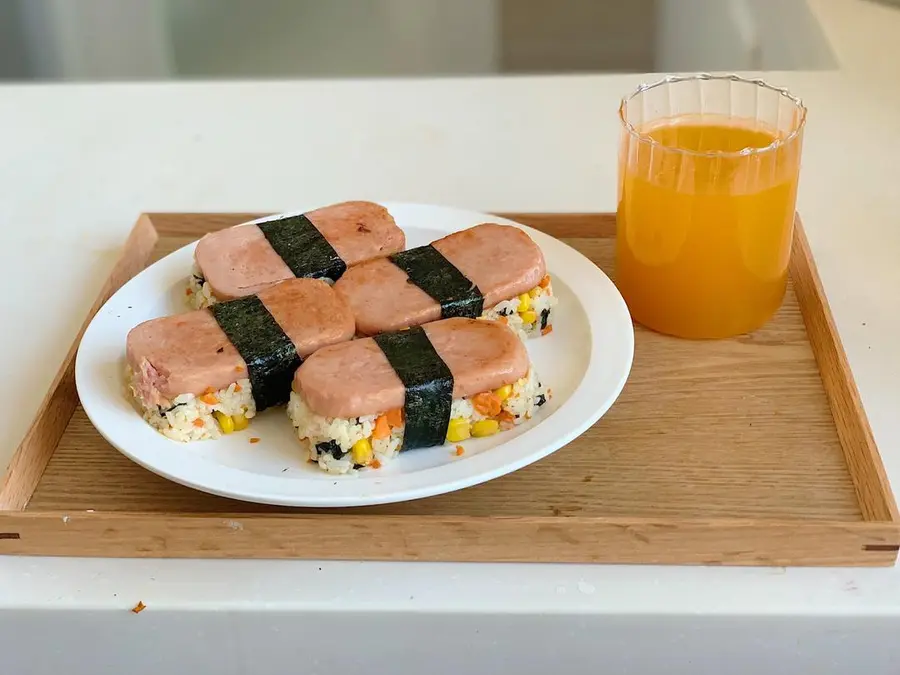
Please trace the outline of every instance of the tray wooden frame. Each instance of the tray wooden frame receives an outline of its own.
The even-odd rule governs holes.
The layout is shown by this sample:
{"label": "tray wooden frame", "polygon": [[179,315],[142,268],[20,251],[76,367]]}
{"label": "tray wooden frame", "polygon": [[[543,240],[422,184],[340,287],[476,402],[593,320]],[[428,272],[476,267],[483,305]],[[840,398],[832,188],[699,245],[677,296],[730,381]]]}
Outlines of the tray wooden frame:
{"label": "tray wooden frame", "polygon": [[[900,517],[827,303],[806,236],[798,217],[791,260],[792,300],[798,307],[825,396],[810,394],[810,406],[828,407],[834,428],[821,433],[836,434],[846,473],[827,478],[856,501],[852,510],[825,505],[830,485],[811,471],[810,481],[821,480],[822,505],[788,506],[788,512],[769,518],[750,505],[735,506],[735,514],[723,517],[715,502],[704,503],[702,494],[692,503],[655,514],[653,492],[692,477],[679,475],[677,466],[632,489],[645,491],[643,512],[622,514],[616,506],[605,516],[589,505],[560,502],[545,514],[522,508],[522,515],[511,515],[496,503],[499,515],[483,512],[493,499],[487,490],[446,507],[425,508],[421,515],[407,506],[330,512],[267,509],[225,500],[192,512],[190,498],[178,508],[131,509],[129,499],[108,495],[103,509],[87,509],[54,487],[56,497],[41,497],[42,484],[66,483],[68,473],[51,462],[64,437],[103,460],[126,461],[100,438],[76,413],[78,399],[74,381],[74,361],[79,339],[92,316],[119,287],[158,256],[209,231],[247,220],[259,214],[142,214],[127,239],[121,256],[100,292],[0,484],[0,554],[148,557],[223,557],[465,561],[497,561],[763,565],[885,566],[894,564],[900,548]],[[507,214],[512,218],[578,245],[587,254],[604,260],[616,231],[613,214]],[[776,465],[766,495],[782,494],[789,504],[797,476],[780,474]],[[571,485],[572,500],[589,499],[604,487],[587,487],[588,475]],[[764,339],[737,344],[745,358],[765,358]],[[662,350],[679,349],[665,339],[640,329],[638,338]],[[583,443],[607,441],[600,425],[586,433]],[[733,481],[750,480],[736,469]],[[811,501],[798,491],[795,501]],[[610,492],[616,485],[607,477]]]}

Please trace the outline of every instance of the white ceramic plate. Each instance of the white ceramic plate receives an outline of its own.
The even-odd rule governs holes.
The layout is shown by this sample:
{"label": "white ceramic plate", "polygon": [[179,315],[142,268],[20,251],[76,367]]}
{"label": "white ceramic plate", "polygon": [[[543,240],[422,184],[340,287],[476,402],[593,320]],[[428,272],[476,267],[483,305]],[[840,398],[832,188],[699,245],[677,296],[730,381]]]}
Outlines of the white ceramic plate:
{"label": "white ceramic plate", "polygon": [[[404,501],[454,491],[502,476],[543,458],[573,440],[601,417],[616,400],[629,374],[633,355],[633,328],[626,305],[608,277],[580,253],[547,235],[494,216],[437,206],[386,203],[401,228],[406,232],[408,247],[423,245],[449,233],[491,220],[521,226],[542,248],[559,302],[555,310],[552,334],[528,341],[528,350],[542,380],[553,390],[553,397],[531,421],[493,437],[466,441],[464,455],[456,457],[453,445],[406,452],[381,469],[344,477],[326,474],[305,460],[283,407],[268,410],[253,419],[249,429],[213,440],[182,444],[167,439],[144,422],[124,394],[124,351],[127,332],[141,321],[186,310],[182,300],[195,244],[185,246],[146,269],[116,292],[97,314],[84,334],[76,359],[76,383],[81,402],[92,423],[110,443],[138,464],[171,480],[207,492],[248,501],[289,506],[342,507]],[[248,443],[251,436],[262,439],[256,444]]]}

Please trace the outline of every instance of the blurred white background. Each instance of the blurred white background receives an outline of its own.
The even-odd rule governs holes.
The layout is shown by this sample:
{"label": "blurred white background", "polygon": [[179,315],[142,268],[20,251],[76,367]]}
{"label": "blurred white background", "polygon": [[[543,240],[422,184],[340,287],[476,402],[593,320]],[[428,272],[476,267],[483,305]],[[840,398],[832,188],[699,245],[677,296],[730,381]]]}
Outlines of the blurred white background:
{"label": "blurred white background", "polygon": [[821,30],[803,0],[0,0],[0,79],[108,80],[112,79],[341,77],[552,72],[635,72],[695,70],[807,70],[833,67],[834,60]]}

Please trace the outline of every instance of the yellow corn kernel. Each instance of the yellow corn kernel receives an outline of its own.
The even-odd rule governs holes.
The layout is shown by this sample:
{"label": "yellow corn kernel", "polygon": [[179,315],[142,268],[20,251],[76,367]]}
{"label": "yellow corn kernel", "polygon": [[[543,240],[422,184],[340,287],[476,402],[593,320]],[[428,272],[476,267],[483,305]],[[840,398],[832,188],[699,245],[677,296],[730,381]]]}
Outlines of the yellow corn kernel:
{"label": "yellow corn kernel", "polygon": [[493,435],[499,431],[499,421],[492,419],[486,419],[475,422],[472,426],[472,436],[476,437],[484,437]]}
{"label": "yellow corn kernel", "polygon": [[447,441],[455,443],[470,438],[471,432],[470,423],[463,418],[452,418],[449,423],[446,437]]}
{"label": "yellow corn kernel", "polygon": [[529,295],[532,299],[533,298],[539,297],[542,293],[542,289],[539,287],[535,287],[529,291]]}
{"label": "yellow corn kernel", "polygon": [[536,312],[532,311],[527,311],[519,314],[524,324],[533,324],[537,322],[537,316]]}
{"label": "yellow corn kernel", "polygon": [[521,314],[531,308],[531,298],[527,292],[518,296],[519,303],[517,311]]}
{"label": "yellow corn kernel", "polygon": [[233,418],[219,411],[215,411],[214,415],[223,433],[228,434],[232,433],[235,429]]}
{"label": "yellow corn kernel", "polygon": [[239,431],[246,429],[249,425],[249,421],[244,414],[234,414],[232,418],[234,425],[234,430]]}
{"label": "yellow corn kernel", "polygon": [[507,400],[511,394],[512,390],[512,385],[505,385],[493,391],[495,396],[496,396],[500,399],[501,403]]}
{"label": "yellow corn kernel", "polygon": [[351,450],[351,453],[354,464],[367,465],[371,460],[373,456],[372,446],[369,440],[365,438],[363,438],[354,443]]}

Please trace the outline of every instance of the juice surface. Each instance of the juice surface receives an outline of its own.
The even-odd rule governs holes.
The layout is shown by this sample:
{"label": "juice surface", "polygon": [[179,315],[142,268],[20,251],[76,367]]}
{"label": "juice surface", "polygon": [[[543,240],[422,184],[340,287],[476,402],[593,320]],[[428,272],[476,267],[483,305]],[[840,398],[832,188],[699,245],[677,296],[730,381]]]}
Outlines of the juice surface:
{"label": "juice surface", "polygon": [[706,117],[702,119],[684,118],[639,131],[656,141],[657,145],[624,132],[620,160],[617,248],[617,283],[635,320],[656,331],[688,338],[717,338],[748,332],[764,324],[780,306],[785,292],[793,224],[801,143],[799,136],[772,149],[739,154],[743,149],[766,148],[779,139],[777,133],[753,123]]}

